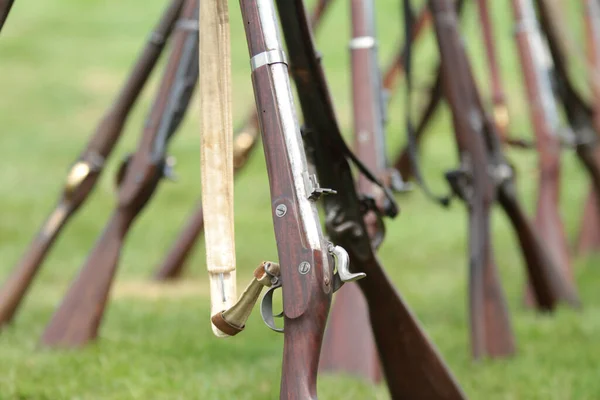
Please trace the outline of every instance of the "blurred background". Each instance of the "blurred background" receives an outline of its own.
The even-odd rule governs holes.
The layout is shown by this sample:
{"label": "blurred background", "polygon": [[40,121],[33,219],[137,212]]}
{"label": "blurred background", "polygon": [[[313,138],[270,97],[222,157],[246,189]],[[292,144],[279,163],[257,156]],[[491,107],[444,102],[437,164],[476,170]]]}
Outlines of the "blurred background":
{"label": "blurred background", "polygon": [[[81,351],[58,352],[37,349],[39,336],[102,229],[115,205],[114,176],[124,156],[136,148],[168,50],[126,124],[124,134],[92,196],[58,239],[13,326],[0,333],[0,399],[261,399],[278,398],[282,337],[266,328],[255,311],[242,335],[221,341],[213,337],[209,324],[209,300],[203,246],[200,242],[181,282],[162,286],[149,279],[200,199],[199,133],[197,92],[184,123],[171,144],[169,153],[177,158],[177,183],[164,181],[128,236],[99,342]],[[155,0],[16,1],[0,36],[0,283],[8,276],[57,200],[69,167],[87,143],[104,111],[109,107],[167,2]],[[522,306],[524,266],[508,221],[497,211],[493,219],[495,253],[511,312],[519,352],[513,359],[473,363],[469,355],[466,286],[467,273],[466,212],[460,201],[443,210],[416,191],[398,197],[402,214],[387,223],[387,237],[379,253],[391,277],[470,397],[476,399],[600,399],[599,362],[600,305],[598,257],[575,258],[575,272],[584,308],[579,312],[561,308],[552,316],[538,315]],[[260,260],[276,259],[267,176],[262,149],[258,147],[236,180],[236,238],[239,285],[243,287]],[[316,37],[340,123],[350,141],[352,130],[348,41],[350,36],[349,1],[334,0]],[[490,1],[502,72],[508,94],[512,132],[531,138],[531,129],[513,34],[512,15],[509,2]],[[423,142],[421,159],[426,176],[436,192],[447,190],[443,172],[458,165],[448,110],[444,105]],[[230,2],[235,116],[239,124],[253,106],[248,52],[237,1]],[[563,155],[561,208],[570,239],[575,240],[587,191],[587,178],[571,151]],[[402,42],[403,20],[400,1],[380,0],[376,4],[381,66],[388,66]],[[388,399],[385,385],[374,386],[351,377],[323,375],[319,378],[320,399]],[[488,100],[490,91],[475,2],[467,0],[461,24],[482,91]],[[536,152],[510,149],[506,153],[516,166],[520,195],[530,214],[538,181]],[[425,90],[433,80],[438,57],[433,35],[429,31],[414,49],[415,92]],[[390,159],[394,159],[405,141],[403,83],[389,107],[388,144]],[[583,55],[583,23],[580,3],[563,1],[575,49]],[[587,91],[582,60],[572,60],[582,71],[580,84]],[[415,111],[424,103],[416,94]]]}

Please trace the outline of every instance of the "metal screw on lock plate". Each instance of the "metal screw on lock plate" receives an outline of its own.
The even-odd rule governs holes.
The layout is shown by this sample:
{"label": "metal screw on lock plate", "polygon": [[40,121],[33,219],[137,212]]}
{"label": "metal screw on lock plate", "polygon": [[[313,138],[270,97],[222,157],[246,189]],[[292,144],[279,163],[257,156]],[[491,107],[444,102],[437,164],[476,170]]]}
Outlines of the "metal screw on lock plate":
{"label": "metal screw on lock plate", "polygon": [[304,275],[308,273],[309,272],[311,267],[309,263],[305,261],[299,264],[298,269],[299,273]]}
{"label": "metal screw on lock plate", "polygon": [[275,212],[277,217],[282,217],[286,214],[287,210],[287,207],[283,204],[279,204],[276,208]]}

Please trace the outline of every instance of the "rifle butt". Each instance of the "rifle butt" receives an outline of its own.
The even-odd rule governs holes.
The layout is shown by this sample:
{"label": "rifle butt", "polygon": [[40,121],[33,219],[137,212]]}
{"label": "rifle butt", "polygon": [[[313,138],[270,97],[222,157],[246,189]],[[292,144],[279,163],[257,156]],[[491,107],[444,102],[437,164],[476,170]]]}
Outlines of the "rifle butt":
{"label": "rifle butt", "polygon": [[421,328],[418,321],[392,284],[375,256],[360,262],[354,253],[350,251],[351,260],[356,260],[357,264],[354,268],[367,272],[367,278],[358,281],[361,290],[367,300],[370,322],[387,384],[392,399],[440,399],[455,400],[467,398],[435,347]]}
{"label": "rifle butt", "polygon": [[193,249],[195,244],[203,232],[204,226],[204,222],[202,205],[201,203],[173,245],[164,261],[156,270],[154,276],[154,280],[159,281],[165,281],[174,280],[180,277],[184,268],[185,264]]}
{"label": "rifle butt", "polygon": [[347,283],[336,294],[325,335],[319,368],[320,372],[341,372],[377,383],[381,381],[382,375],[379,359],[372,332],[370,327],[368,306],[365,299],[357,285],[353,283]]}
{"label": "rifle butt", "polygon": [[86,345],[97,338],[99,326],[103,316],[111,286],[115,275],[124,235],[133,220],[132,216],[118,210],[112,217],[103,234],[85,263],[76,279],[69,289],[62,302],[52,317],[41,338],[41,344],[46,347],[78,348]]}
{"label": "rifle butt", "polygon": [[320,354],[330,302],[326,301],[312,307],[298,318],[290,318],[284,315],[284,343],[280,395],[280,400],[294,400],[317,399],[317,376]]}
{"label": "rifle butt", "polygon": [[469,239],[469,293],[472,357],[477,360],[487,356],[493,358],[511,356],[515,351],[515,344],[507,305],[505,300],[492,251],[489,224],[489,208],[473,207],[469,213],[470,234]]}
{"label": "rifle butt", "polygon": [[593,188],[590,188],[586,199],[583,213],[580,225],[580,229],[575,246],[575,252],[579,255],[585,255],[600,251],[600,208],[598,204],[600,200]]}
{"label": "rifle butt", "polygon": [[504,183],[498,190],[498,201],[509,219],[517,236],[525,261],[527,273],[537,308],[542,311],[552,311],[561,300],[574,307],[579,307],[580,302],[575,288],[564,277],[552,253],[548,250],[535,229],[532,222],[528,218],[515,197],[512,183]]}

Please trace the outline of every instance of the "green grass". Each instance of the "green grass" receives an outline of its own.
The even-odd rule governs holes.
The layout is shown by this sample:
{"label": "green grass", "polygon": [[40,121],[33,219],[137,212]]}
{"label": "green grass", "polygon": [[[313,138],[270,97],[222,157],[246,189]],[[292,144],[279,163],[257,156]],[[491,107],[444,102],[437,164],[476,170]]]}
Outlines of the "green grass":
{"label": "green grass", "polygon": [[[101,341],[81,351],[51,351],[38,348],[38,338],[77,269],[81,266],[115,203],[113,176],[123,156],[133,150],[152,98],[152,90],[146,90],[131,116],[122,139],[92,197],[56,243],[13,326],[0,333],[0,399],[262,399],[278,397],[282,337],[268,330],[254,314],[243,334],[227,340],[216,340],[209,331],[207,285],[202,245],[191,260],[184,282],[164,287],[152,284],[149,279],[199,197],[199,147],[197,111],[192,111],[169,149],[178,160],[179,183],[164,183],[127,238],[116,285],[101,330]],[[55,202],[68,165],[76,158],[119,87],[165,2],[130,0],[108,2],[99,0],[57,0],[29,2],[17,1],[0,38],[0,280],[10,272]],[[598,356],[600,348],[599,258],[575,259],[576,275],[584,308],[578,312],[563,308],[550,317],[522,309],[523,264],[511,229],[501,213],[494,214],[495,254],[509,302],[519,350],[514,359],[473,363],[469,357],[466,312],[466,215],[459,202],[444,211],[416,192],[398,198],[403,211],[397,220],[388,223],[388,236],[380,252],[387,271],[472,399],[600,399]],[[258,260],[276,258],[265,164],[260,148],[236,181],[236,228],[240,283],[249,277]],[[342,127],[347,135],[351,135],[351,108],[347,42],[349,31],[347,2],[336,1],[317,37]],[[492,2],[504,78],[509,96],[514,132],[527,135],[530,129],[513,39],[508,2]],[[440,173],[456,165],[456,152],[446,109],[438,117],[425,144],[422,158],[426,174],[436,191],[446,188]],[[232,1],[234,104],[237,119],[241,121],[253,99],[249,78],[248,55],[237,3]],[[575,239],[587,185],[585,176],[572,154],[565,154],[561,208],[570,238]],[[321,399],[387,399],[386,386],[374,386],[353,378],[325,375],[318,380]],[[396,0],[377,1],[382,63],[388,61],[396,47],[401,26],[400,6]],[[536,181],[536,154],[513,151],[509,154],[518,167],[520,192],[529,212],[533,210]],[[470,1],[463,20],[472,58],[483,89],[487,78],[475,11]],[[436,51],[430,34],[419,46],[414,62],[419,89],[431,78]],[[390,109],[389,139],[390,156],[396,153],[404,137],[401,97],[397,95]],[[569,10],[573,27],[581,28],[576,10]],[[161,75],[153,74],[153,89]]]}

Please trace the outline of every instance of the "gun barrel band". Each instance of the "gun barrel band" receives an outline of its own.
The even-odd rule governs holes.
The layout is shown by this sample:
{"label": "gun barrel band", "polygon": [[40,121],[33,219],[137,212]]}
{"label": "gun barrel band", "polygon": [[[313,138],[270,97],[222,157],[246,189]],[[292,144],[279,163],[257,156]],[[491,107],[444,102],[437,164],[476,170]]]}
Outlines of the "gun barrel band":
{"label": "gun barrel band", "polygon": [[195,31],[199,31],[199,23],[197,19],[180,19],[176,24],[176,28],[184,31],[188,31],[192,32]]}
{"label": "gun barrel band", "polygon": [[274,49],[276,50],[271,50],[260,53],[251,58],[250,62],[251,66],[251,70],[254,71],[259,68],[266,65],[270,65],[280,63],[288,65],[287,57],[283,51],[279,49]]}
{"label": "gun barrel band", "polygon": [[539,26],[536,20],[531,18],[524,18],[517,22],[516,21],[513,31],[515,35],[522,33],[535,33],[539,31]]}
{"label": "gun barrel band", "polygon": [[375,38],[371,36],[362,36],[360,37],[356,37],[351,39],[349,43],[349,47],[351,50],[360,49],[367,49],[372,48],[377,46],[377,42]]}

